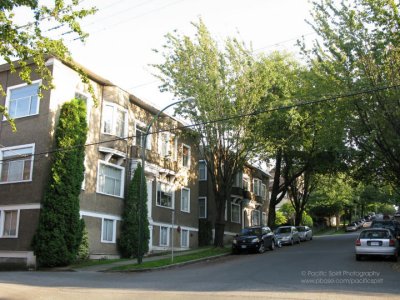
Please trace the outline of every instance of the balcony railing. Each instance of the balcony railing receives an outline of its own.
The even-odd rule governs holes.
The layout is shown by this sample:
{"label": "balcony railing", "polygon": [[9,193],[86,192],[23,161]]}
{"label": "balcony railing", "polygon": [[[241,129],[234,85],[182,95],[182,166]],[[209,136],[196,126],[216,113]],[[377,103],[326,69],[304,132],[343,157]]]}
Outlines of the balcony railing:
{"label": "balcony railing", "polygon": [[[154,151],[146,149],[145,152],[145,158],[146,162],[156,165],[164,169],[173,170],[171,171],[178,172],[178,165],[177,161],[172,160],[171,157],[164,157],[162,156],[158,153]],[[131,147],[131,156],[134,160],[135,158],[140,159],[142,154],[142,147],[134,145],[132,146]]]}

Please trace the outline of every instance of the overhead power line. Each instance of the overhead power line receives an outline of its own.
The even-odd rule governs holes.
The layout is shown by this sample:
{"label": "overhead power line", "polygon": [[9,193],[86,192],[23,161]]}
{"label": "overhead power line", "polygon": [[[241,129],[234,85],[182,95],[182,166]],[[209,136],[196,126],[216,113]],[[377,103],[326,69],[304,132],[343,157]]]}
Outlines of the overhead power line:
{"label": "overhead power line", "polygon": [[[171,128],[154,131],[150,131],[148,135],[156,134],[164,132],[172,132],[176,131],[209,124],[224,122],[235,119],[249,117],[267,113],[301,107],[334,101],[344,98],[348,98],[368,94],[372,94],[381,91],[400,88],[400,84],[396,84],[398,85],[387,86],[366,90],[359,91],[346,94],[339,95],[327,97],[322,99],[307,101],[302,102],[291,105],[281,106],[274,108],[258,110],[248,113],[229,116],[212,120],[197,123],[188,125],[184,125]],[[90,143],[83,145],[79,145],[74,147],[64,148],[60,148],[42,152],[33,154],[22,155],[17,158],[13,158],[0,160],[0,164],[7,161],[17,160],[22,158],[33,157],[52,154],[58,152],[70,151],[82,147],[88,147],[102,144],[112,142],[125,140],[132,139],[138,137],[135,135],[123,137]]]}

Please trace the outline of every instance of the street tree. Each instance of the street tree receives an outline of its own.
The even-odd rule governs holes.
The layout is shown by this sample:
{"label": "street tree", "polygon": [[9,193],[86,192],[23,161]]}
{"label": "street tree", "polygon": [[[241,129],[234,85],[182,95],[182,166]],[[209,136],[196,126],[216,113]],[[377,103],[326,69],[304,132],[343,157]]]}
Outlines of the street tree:
{"label": "street tree", "polygon": [[[31,83],[31,78],[32,72],[36,73],[43,79],[41,88],[46,89],[53,88],[51,71],[46,66],[46,61],[49,56],[54,56],[71,64],[72,68],[76,70],[80,75],[83,82],[88,84],[91,93],[95,96],[83,69],[73,62],[67,47],[61,38],[52,38],[50,34],[54,31],[50,29],[61,29],[65,32],[70,32],[69,36],[74,35],[83,42],[88,35],[83,32],[79,22],[87,16],[95,13],[96,8],[79,8],[80,0],[58,0],[41,5],[38,0],[4,0],[0,2],[0,59],[10,64],[11,72],[17,72],[20,78],[27,83]],[[22,23],[16,20],[15,10],[25,8],[30,11],[30,16],[24,19]],[[5,107],[0,105],[0,112],[8,117]],[[4,88],[0,83],[0,93],[5,94]],[[31,68],[32,63],[34,67]]]}
{"label": "street tree", "polygon": [[194,97],[196,101],[183,103],[176,109],[176,113],[193,124],[191,134],[193,138],[197,140],[197,150],[202,156],[206,163],[209,178],[212,184],[216,209],[214,245],[222,247],[225,222],[224,218],[226,201],[230,201],[231,190],[236,174],[243,169],[244,164],[251,158],[254,151],[254,136],[250,131],[250,124],[255,122],[255,117],[251,115],[259,109],[260,98],[265,95],[270,85],[268,78],[272,70],[268,68],[269,59],[255,57],[249,49],[241,42],[234,38],[226,39],[223,48],[214,40],[202,20],[193,24],[196,31],[195,37],[183,36],[176,33],[166,35],[166,42],[162,49],[163,63],[154,66],[158,71],[157,77],[161,79],[163,83],[160,90],[172,92],[178,98]]}
{"label": "street tree", "polygon": [[389,183],[397,190],[400,183],[400,101],[400,72],[400,47],[399,22],[399,2],[394,0],[346,0],[342,1],[322,0],[313,2],[311,26],[319,36],[310,51],[303,47],[303,53],[310,59],[310,63],[317,61],[324,67],[320,69],[343,94],[359,93],[351,97],[347,97],[339,102],[348,112],[348,144],[353,146],[357,153],[352,163],[363,176],[373,177],[371,181]]}

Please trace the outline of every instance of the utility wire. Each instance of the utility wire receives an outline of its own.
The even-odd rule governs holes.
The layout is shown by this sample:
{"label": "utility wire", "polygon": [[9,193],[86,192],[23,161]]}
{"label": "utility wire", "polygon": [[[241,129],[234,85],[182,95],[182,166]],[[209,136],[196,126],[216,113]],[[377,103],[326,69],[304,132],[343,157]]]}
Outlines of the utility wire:
{"label": "utility wire", "polygon": [[[396,84],[398,85],[387,86],[345,94],[341,95],[333,96],[322,99],[302,102],[296,104],[267,109],[261,110],[257,110],[250,113],[235,115],[226,117],[198,123],[187,125],[179,126],[171,128],[154,131],[150,131],[148,135],[156,134],[164,132],[172,132],[184,129],[186,129],[198,126],[216,123],[223,122],[235,119],[259,115],[261,114],[273,112],[281,110],[288,110],[294,108],[318,104],[326,102],[335,101],[343,98],[347,98],[366,94],[370,94],[381,91],[400,88],[400,84]],[[78,145],[73,147],[65,148],[60,148],[38,153],[22,155],[17,158],[13,158],[0,160],[0,163],[7,161],[18,160],[16,159],[52,154],[57,152],[70,151],[77,148],[93,146],[111,142],[132,139],[139,136],[133,135],[132,136],[120,137],[113,139],[91,143],[83,145]]]}

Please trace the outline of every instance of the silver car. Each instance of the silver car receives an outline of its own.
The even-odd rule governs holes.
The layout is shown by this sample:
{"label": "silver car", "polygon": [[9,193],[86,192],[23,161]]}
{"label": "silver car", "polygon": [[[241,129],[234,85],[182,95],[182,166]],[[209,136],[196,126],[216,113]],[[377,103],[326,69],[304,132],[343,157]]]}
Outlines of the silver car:
{"label": "silver car", "polygon": [[313,239],[313,233],[311,229],[307,226],[296,226],[297,229],[299,233],[300,239],[302,241],[308,241]]}
{"label": "silver car", "polygon": [[355,245],[356,260],[361,260],[362,257],[367,255],[382,256],[387,256],[391,257],[393,261],[397,261],[399,249],[399,244],[393,234],[389,229],[379,228],[373,228],[369,229],[365,229],[360,233]]}
{"label": "silver car", "polygon": [[294,245],[292,244],[296,243],[300,244],[300,238],[298,230],[293,226],[280,226],[282,227],[278,227],[275,231],[275,236],[282,245],[285,244]]}

